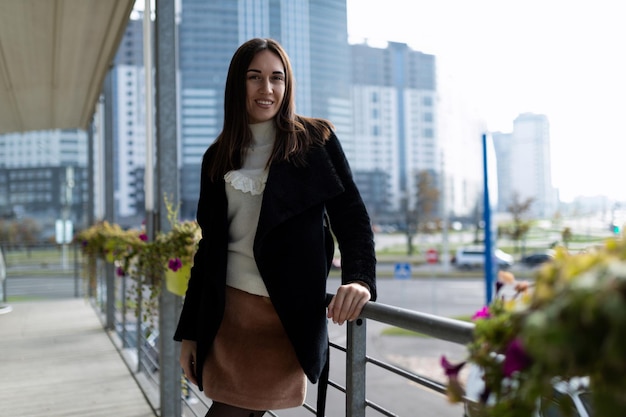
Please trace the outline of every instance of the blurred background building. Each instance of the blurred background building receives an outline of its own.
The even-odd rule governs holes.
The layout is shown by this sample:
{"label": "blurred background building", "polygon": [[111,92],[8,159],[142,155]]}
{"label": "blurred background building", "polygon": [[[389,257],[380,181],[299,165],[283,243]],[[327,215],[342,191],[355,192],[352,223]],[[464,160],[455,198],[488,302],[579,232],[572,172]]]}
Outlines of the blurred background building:
{"label": "blurred background building", "polygon": [[508,207],[516,202],[522,202],[532,199],[530,213],[536,218],[548,218],[554,215],[558,209],[558,193],[552,185],[550,136],[548,117],[544,115],[525,113],[518,116],[513,123],[513,131],[509,133],[496,132],[492,134],[497,159],[498,171],[498,211],[503,212],[508,211]]}

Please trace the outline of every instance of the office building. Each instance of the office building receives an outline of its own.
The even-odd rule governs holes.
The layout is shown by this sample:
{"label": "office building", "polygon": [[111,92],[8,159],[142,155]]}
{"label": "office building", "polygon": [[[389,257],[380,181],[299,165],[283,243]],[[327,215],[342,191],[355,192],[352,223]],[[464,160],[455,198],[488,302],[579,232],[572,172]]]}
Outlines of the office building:
{"label": "office building", "polygon": [[26,217],[37,220],[45,235],[49,235],[53,229],[55,220],[61,218],[64,209],[68,209],[67,219],[72,221],[79,228],[86,220],[85,209],[88,197],[87,158],[87,136],[85,132],[77,130],[52,130],[0,135],[0,215],[5,218],[21,219]]}
{"label": "office building", "polygon": [[505,212],[516,197],[519,203],[533,199],[529,215],[539,218],[550,218],[555,214],[558,208],[558,194],[552,184],[549,121],[545,115],[529,113],[519,114],[513,123],[513,131],[509,133],[497,133],[493,135],[498,164],[499,197],[498,210]]}
{"label": "office building", "polygon": [[491,135],[496,155],[496,163],[497,171],[495,174],[497,177],[497,204],[496,208],[498,212],[503,213],[507,212],[510,205],[513,201],[513,190],[511,180],[511,166],[513,155],[513,149],[512,145],[513,137],[513,133],[497,132],[492,132]]}
{"label": "office building", "polygon": [[346,0],[253,0],[208,2],[204,0],[183,0],[179,31],[180,91],[181,186],[181,216],[185,218],[195,217],[200,181],[200,167],[203,154],[222,129],[224,85],[231,56],[240,44],[253,37],[270,37],[280,41],[290,56],[296,80],[296,111],[303,115],[330,118],[336,125],[339,133],[349,134],[352,123],[350,115],[349,64]]}
{"label": "office building", "polygon": [[352,61],[352,98],[354,121],[353,135],[347,138],[344,146],[358,184],[374,221],[378,223],[399,222],[403,211],[416,207],[418,174],[426,170],[438,185],[441,168],[441,152],[437,131],[437,98],[435,56],[409,49],[405,43],[389,43],[386,48],[378,48],[363,44],[350,45]]}
{"label": "office building", "polygon": [[143,218],[145,210],[144,189],[143,181],[146,161],[146,119],[145,72],[143,62],[143,22],[140,15],[133,15],[127,26],[126,32],[117,52],[112,73],[113,116],[114,130],[113,134],[114,144],[114,191],[116,220],[125,223],[127,218],[134,222],[141,221],[133,217],[139,217]]}

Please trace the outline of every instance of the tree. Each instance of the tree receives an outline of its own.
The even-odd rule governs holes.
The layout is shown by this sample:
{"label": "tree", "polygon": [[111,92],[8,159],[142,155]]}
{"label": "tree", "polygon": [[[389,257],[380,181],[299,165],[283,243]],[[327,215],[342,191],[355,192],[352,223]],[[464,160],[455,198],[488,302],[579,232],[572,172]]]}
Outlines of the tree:
{"label": "tree", "polygon": [[561,235],[561,237],[565,247],[568,248],[569,243],[571,240],[573,236],[572,232],[570,227],[566,227],[562,230]]}
{"label": "tree", "polygon": [[512,226],[508,230],[509,237],[517,243],[517,251],[520,252],[520,247],[523,257],[523,248],[521,244],[530,229],[531,223],[530,221],[525,219],[525,217],[529,212],[534,201],[534,197],[530,197],[520,202],[520,196],[516,191],[513,195],[511,204],[507,208],[508,212],[511,213],[513,220]]}
{"label": "tree", "polygon": [[435,179],[427,170],[423,170],[418,173],[417,184],[416,222],[419,231],[422,225],[429,221],[434,220],[434,215],[438,206],[440,197],[440,191],[435,183]]}
{"label": "tree", "polygon": [[427,170],[418,171],[417,178],[416,203],[414,210],[410,210],[408,199],[405,197],[404,206],[406,217],[407,252],[408,256],[413,254],[413,246],[412,242],[413,238],[426,222],[434,220],[434,215],[439,204],[440,192],[438,188],[433,175]]}

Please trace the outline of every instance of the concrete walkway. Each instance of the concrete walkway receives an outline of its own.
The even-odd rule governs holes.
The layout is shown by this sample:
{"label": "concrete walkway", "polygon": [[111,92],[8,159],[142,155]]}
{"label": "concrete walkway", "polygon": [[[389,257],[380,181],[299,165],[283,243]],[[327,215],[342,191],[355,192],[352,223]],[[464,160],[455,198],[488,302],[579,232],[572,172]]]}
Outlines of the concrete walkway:
{"label": "concrete walkway", "polygon": [[7,417],[155,417],[154,412],[101,324],[93,307],[83,298],[9,303],[13,310],[0,315],[0,416]]}

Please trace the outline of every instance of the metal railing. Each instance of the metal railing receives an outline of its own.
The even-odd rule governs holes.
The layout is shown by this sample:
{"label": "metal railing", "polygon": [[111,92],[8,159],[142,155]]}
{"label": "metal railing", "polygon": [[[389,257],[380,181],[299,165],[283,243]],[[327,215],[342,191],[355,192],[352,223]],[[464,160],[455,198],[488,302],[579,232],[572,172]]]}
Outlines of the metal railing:
{"label": "metal railing", "polygon": [[[365,417],[368,408],[384,416],[399,417],[391,409],[393,405],[377,403],[368,397],[366,375],[366,370],[372,367],[397,376],[428,390],[434,394],[445,393],[445,386],[440,382],[395,365],[387,361],[368,355],[367,322],[376,322],[416,332],[451,343],[464,345],[471,341],[474,325],[470,323],[369,301],[365,307],[360,318],[348,324],[341,340],[346,339],[343,345],[331,339],[331,350],[345,354],[345,365],[335,355],[331,355],[331,378],[329,382],[329,395],[333,389],[345,396],[345,417]],[[127,277],[110,278],[111,266],[99,261],[94,285],[80,285],[100,315],[103,325],[111,330],[112,338],[156,414],[158,416],[161,403],[159,385],[161,378],[158,325],[158,317],[152,317],[150,321],[145,321],[142,314],[137,314],[137,300],[133,298],[133,280]],[[193,386],[183,381],[181,394],[165,401],[180,401],[185,416],[204,416],[210,404],[209,400]],[[74,276],[82,275],[84,259],[76,259]],[[303,408],[315,415],[315,406],[305,402]],[[281,411],[268,411],[269,416],[280,417]],[[332,378],[332,374],[340,375],[345,384]],[[338,371],[345,366],[345,373]]]}
{"label": "metal railing", "polygon": [[[345,353],[345,386],[331,378],[328,383],[330,388],[338,390],[345,395],[345,417],[365,417],[367,407],[375,410],[382,415],[390,417],[399,417],[386,405],[377,403],[367,398],[366,387],[366,367],[373,366],[403,378],[435,393],[444,394],[446,389],[442,383],[367,354],[367,321],[373,321],[420,333],[431,337],[452,343],[464,345],[471,341],[474,327],[473,323],[466,322],[374,302],[369,302],[364,308],[360,318],[347,324],[345,347],[331,340],[331,349]],[[158,388],[159,384],[158,335],[157,329],[149,323],[138,321],[134,309],[128,306],[129,298],[122,295],[128,292],[128,278],[122,277],[116,281],[116,301],[108,304],[102,296],[93,297],[101,308],[102,315],[106,317],[106,305],[115,305],[116,332],[120,339],[119,348],[125,352],[123,356],[131,369],[135,369],[137,380],[155,410],[159,408]],[[181,394],[182,408],[185,416],[204,416],[211,402],[193,386],[183,381]],[[99,277],[98,294],[107,294],[105,279]],[[315,406],[306,402],[303,407],[315,415]],[[280,417],[280,411],[267,411],[269,416]],[[341,366],[331,361],[331,368]]]}
{"label": "metal railing", "polygon": [[376,359],[367,355],[367,338],[366,323],[368,319],[423,334],[453,343],[465,344],[471,341],[474,325],[470,323],[373,302],[369,302],[364,308],[360,318],[354,322],[348,324],[347,331],[347,344],[345,348],[332,343],[331,346],[346,353],[346,384],[345,388],[330,380],[329,385],[343,392],[346,396],[346,417],[364,417],[368,406],[388,417],[393,417],[397,415],[378,404],[367,399],[366,392],[366,366],[370,364],[395,374],[428,389],[438,393],[445,393],[446,387],[441,383],[381,360]]}

